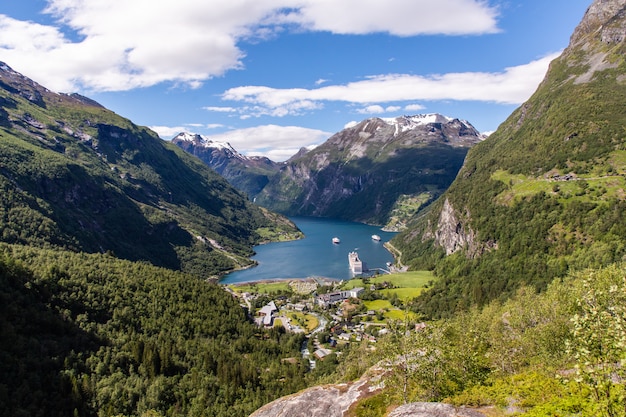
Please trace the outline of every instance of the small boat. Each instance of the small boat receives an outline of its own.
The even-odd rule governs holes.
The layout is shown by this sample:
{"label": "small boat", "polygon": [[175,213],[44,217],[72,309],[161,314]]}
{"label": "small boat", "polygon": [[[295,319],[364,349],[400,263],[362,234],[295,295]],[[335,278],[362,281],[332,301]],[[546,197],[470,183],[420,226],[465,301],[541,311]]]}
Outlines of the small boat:
{"label": "small boat", "polygon": [[372,240],[377,241],[381,241],[381,237],[378,235],[375,234],[371,236]]}
{"label": "small boat", "polygon": [[340,243],[340,239],[337,237],[333,237],[332,239],[332,243],[334,244],[338,244]]}

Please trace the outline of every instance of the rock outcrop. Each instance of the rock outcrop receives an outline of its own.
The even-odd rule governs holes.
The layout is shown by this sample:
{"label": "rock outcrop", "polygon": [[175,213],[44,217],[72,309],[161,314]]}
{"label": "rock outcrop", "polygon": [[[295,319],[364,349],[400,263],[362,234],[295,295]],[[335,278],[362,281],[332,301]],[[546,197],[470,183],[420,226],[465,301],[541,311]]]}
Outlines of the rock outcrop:
{"label": "rock outcrop", "polygon": [[368,375],[352,383],[312,387],[294,395],[280,398],[264,406],[253,413],[250,417],[343,417],[349,409],[361,399],[367,396],[372,395],[379,391],[382,387],[379,376],[372,377]]}
{"label": "rock outcrop", "polygon": [[[307,389],[299,393],[277,399],[254,412],[250,417],[342,417],[350,415],[353,408],[363,399],[379,393],[383,387],[381,380],[382,369],[374,368],[356,381],[351,383],[320,386]],[[453,406],[449,404],[420,402],[402,405],[390,412],[389,417],[486,417],[483,413],[476,410]]]}

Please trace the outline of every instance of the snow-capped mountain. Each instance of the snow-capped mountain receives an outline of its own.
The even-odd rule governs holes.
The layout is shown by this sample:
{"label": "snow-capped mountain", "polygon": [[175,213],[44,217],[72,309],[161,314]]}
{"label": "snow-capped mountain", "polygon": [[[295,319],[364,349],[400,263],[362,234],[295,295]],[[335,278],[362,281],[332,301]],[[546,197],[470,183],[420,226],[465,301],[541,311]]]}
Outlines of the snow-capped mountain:
{"label": "snow-capped mountain", "polygon": [[397,213],[410,211],[405,207],[417,210],[426,205],[444,191],[456,175],[469,148],[485,138],[469,122],[437,114],[425,114],[382,119],[378,118],[366,119],[335,134],[323,144],[310,151],[288,160],[281,170],[257,196],[256,202],[276,211],[293,215],[307,215],[340,218],[378,224],[387,224],[391,227],[402,227],[404,220],[395,218]]}
{"label": "snow-capped mountain", "polygon": [[240,153],[232,147],[230,143],[226,142],[213,141],[201,135],[187,132],[182,132],[172,139],[172,142],[184,149],[187,147],[215,150],[219,152],[223,152],[230,157],[232,157],[244,160],[248,158]]}
{"label": "snow-capped mountain", "polygon": [[281,165],[265,157],[248,157],[240,153],[227,142],[214,141],[198,134],[183,132],[173,138],[172,142],[184,150],[196,156],[229,181],[232,185],[252,198],[268,183],[270,178],[277,173]]}

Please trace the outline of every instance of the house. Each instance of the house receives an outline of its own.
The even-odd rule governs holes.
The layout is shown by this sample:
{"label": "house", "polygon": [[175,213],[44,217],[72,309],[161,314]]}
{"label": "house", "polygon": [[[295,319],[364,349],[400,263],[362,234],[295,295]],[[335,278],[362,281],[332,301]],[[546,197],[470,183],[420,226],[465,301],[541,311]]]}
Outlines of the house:
{"label": "house", "polygon": [[328,349],[322,348],[318,348],[314,353],[314,355],[317,359],[322,360],[327,356],[332,353],[332,351]]}
{"label": "house", "polygon": [[270,302],[259,310],[258,315],[262,317],[262,325],[267,327],[271,327],[273,323],[273,313],[278,310],[274,302],[270,300]]}
{"label": "house", "polygon": [[357,298],[361,295],[360,294],[364,292],[364,288],[358,287],[352,289],[347,291],[349,296],[348,298]]}

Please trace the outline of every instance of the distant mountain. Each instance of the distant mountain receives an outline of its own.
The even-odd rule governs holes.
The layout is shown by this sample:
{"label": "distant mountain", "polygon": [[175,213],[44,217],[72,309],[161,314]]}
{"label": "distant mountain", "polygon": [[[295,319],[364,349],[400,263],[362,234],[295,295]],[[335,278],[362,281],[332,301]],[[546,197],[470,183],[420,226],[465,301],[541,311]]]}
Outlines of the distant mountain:
{"label": "distant mountain", "polygon": [[509,295],[522,284],[531,284],[540,289],[556,277],[564,276],[568,271],[601,266],[626,258],[626,137],[624,129],[626,125],[626,0],[596,0],[589,8],[562,55],[552,62],[545,78],[531,98],[514,112],[488,139],[471,149],[458,176],[447,192],[432,205],[429,213],[421,217],[405,232],[394,239],[393,243],[401,253],[400,261],[414,268],[434,268],[440,280],[434,288],[422,296],[417,305],[420,311],[435,315],[451,314],[457,309]]}
{"label": "distant mountain", "polygon": [[169,142],[159,139],[155,133],[115,114],[92,100],[81,96],[54,93],[13,70],[5,63],[0,63],[0,241],[45,247],[51,245],[84,252],[108,252],[120,258],[149,261],[154,264],[207,276],[248,264],[252,245],[271,236],[271,232],[294,232],[294,225],[253,205],[222,178],[196,159]]}
{"label": "distant mountain", "polygon": [[213,141],[197,134],[181,133],[172,139],[173,143],[188,152],[196,156],[229,181],[234,187],[248,195],[252,199],[261,191],[278,171],[281,165],[265,157],[247,157],[235,150],[229,143]]}
{"label": "distant mountain", "polygon": [[440,195],[451,183],[461,166],[469,148],[483,139],[480,133],[468,122],[435,114],[428,114],[387,119],[375,118],[365,120],[332,136],[323,144],[310,151],[302,151],[287,161],[256,197],[256,203],[273,210],[290,215],[302,215],[338,218],[388,226],[391,229],[403,227],[405,219]]}

